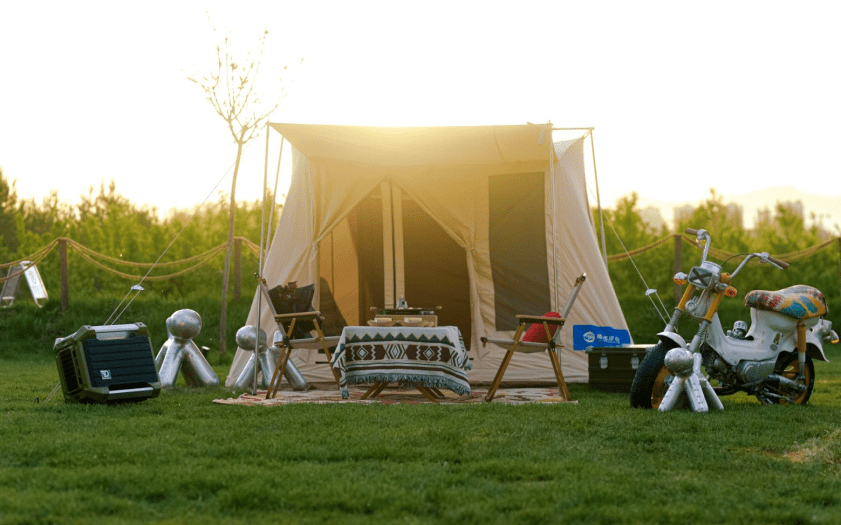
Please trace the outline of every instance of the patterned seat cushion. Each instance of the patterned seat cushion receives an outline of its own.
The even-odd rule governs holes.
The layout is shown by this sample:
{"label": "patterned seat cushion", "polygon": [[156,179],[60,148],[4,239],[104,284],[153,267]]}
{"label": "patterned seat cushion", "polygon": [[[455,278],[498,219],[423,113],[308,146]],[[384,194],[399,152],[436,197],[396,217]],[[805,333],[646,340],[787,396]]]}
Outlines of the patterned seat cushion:
{"label": "patterned seat cushion", "polygon": [[757,290],[749,292],[745,298],[745,306],[753,308],[781,313],[797,319],[804,319],[822,316],[828,312],[827,304],[823,295],[820,291],[813,287],[805,285],[796,285],[777,291],[767,291]]}

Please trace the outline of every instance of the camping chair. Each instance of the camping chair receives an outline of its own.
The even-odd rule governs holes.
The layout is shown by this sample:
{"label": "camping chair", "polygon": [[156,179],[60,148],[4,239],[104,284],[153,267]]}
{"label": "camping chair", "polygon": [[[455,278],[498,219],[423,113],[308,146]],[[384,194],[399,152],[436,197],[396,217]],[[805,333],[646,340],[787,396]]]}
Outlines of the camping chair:
{"label": "camping chair", "polygon": [[[333,342],[338,342],[338,337],[326,338],[319,323],[321,316],[320,311],[312,310],[301,312],[278,313],[264,279],[258,279],[258,286],[268,303],[274,318],[280,330],[275,334],[274,345],[280,348],[277,364],[268,385],[266,399],[274,398],[280,386],[281,381],[289,367],[295,367],[290,361],[293,344],[305,346],[309,343],[316,343],[321,346],[329,363],[333,360],[326,340]],[[317,332],[315,337],[292,338],[297,335],[305,334],[308,329]],[[336,371],[330,368],[338,385],[340,379]],[[303,331],[300,325],[304,326]]]}
{"label": "camping chair", "polygon": [[[504,374],[515,352],[532,353],[547,350],[558,385],[560,397],[566,401],[570,401],[570,394],[562,372],[559,355],[560,349],[564,346],[557,343],[561,329],[586,278],[586,274],[582,274],[575,282],[568,303],[560,317],[525,315],[516,315],[518,326],[512,340],[481,337],[483,345],[489,342],[505,347],[509,347],[507,351],[484,400],[490,403],[501,383]],[[542,324],[545,332],[546,342],[533,342],[523,341],[522,338],[527,326],[538,323]],[[554,326],[554,336],[552,330],[549,326]]]}

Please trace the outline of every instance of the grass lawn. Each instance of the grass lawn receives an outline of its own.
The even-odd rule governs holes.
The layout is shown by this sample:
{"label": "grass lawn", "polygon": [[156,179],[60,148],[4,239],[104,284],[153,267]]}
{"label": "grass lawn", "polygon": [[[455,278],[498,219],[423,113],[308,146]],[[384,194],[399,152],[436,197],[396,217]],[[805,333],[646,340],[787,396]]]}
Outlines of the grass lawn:
{"label": "grass lawn", "polygon": [[[177,387],[142,403],[112,406],[64,404],[60,392],[50,403],[40,403],[58,379],[54,364],[43,354],[1,360],[0,524],[131,523],[838,523],[841,518],[841,416],[841,351],[831,349],[833,364],[817,363],[817,385],[809,407],[763,406],[743,394],[724,399],[726,411],[704,415],[685,412],[662,413],[630,409],[627,395],[598,392],[585,385],[570,385],[578,405],[297,405],[280,408],[213,405],[212,399],[234,395],[230,389]],[[217,373],[224,378],[228,367],[218,366]]]}
{"label": "grass lawn", "polygon": [[[781,523],[841,523],[841,344],[827,349],[831,363],[816,362],[817,383],[809,406],[764,406],[742,394],[724,398],[725,411],[707,414],[632,410],[627,395],[601,392],[579,383],[569,387],[578,404],[541,405],[300,405],[268,407],[218,405],[211,400],[237,395],[230,389],[176,387],[141,403],[110,406],[65,404],[60,392],[49,402],[43,401],[59,378],[45,335],[35,345],[0,334],[0,524],[56,524],[169,523],[174,524],[335,523],[504,524],[583,523]],[[228,363],[213,363],[221,380],[227,375]]]}

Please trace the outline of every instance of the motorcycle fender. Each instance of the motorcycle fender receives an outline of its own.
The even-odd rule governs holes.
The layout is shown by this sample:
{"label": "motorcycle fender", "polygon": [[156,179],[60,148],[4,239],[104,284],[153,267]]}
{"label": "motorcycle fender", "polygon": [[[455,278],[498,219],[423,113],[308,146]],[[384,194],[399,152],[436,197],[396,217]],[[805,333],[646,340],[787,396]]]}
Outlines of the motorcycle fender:
{"label": "motorcycle fender", "polygon": [[661,332],[657,334],[658,338],[663,345],[666,350],[670,350],[674,348],[687,348],[687,344],[683,338],[679,334],[671,332]]}
{"label": "motorcycle fender", "polygon": [[[814,360],[828,362],[828,358],[824,354],[822,341],[810,331],[807,331],[806,343],[807,345],[806,354]],[[787,352],[797,353],[796,339],[796,332],[783,338],[778,349],[778,353]]]}
{"label": "motorcycle fender", "polygon": [[828,362],[828,360],[823,350],[823,343],[821,339],[817,337],[810,331],[807,334],[807,349],[806,353],[814,360],[818,360]]}

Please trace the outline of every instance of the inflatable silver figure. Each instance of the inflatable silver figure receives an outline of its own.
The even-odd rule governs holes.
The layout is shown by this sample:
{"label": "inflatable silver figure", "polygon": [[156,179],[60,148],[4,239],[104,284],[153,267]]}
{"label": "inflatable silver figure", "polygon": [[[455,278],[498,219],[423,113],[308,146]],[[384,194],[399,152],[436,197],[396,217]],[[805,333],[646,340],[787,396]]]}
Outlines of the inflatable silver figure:
{"label": "inflatable silver figure", "polygon": [[694,354],[683,348],[674,348],[665,353],[664,364],[674,375],[673,383],[664,396],[659,407],[659,411],[665,411],[685,405],[687,400],[691,409],[696,412],[707,413],[710,407],[720,410],[725,408],[707,379],[701,373],[696,373],[695,369],[700,370],[702,357],[700,353]]}
{"label": "inflatable silver figure", "polygon": [[[248,388],[253,386],[256,363],[254,350],[257,346],[256,327],[248,325],[239,329],[236,335],[237,345],[244,350],[253,352],[251,356],[243,369],[234,384],[234,388]],[[267,349],[267,338],[265,333],[261,328],[259,338],[259,351],[257,352],[261,374],[260,386],[267,389],[279,359],[280,349],[276,344]],[[294,390],[302,391],[308,389],[308,384],[293,363],[289,360],[284,376]]]}
{"label": "inflatable silver figure", "polygon": [[161,386],[165,388],[174,386],[179,370],[184,374],[185,382],[190,386],[211,386],[219,384],[219,379],[205,358],[192,339],[199,334],[202,326],[201,318],[197,312],[187,309],[182,309],[172,314],[166,321],[167,332],[169,337],[162,347],[155,359],[155,364],[159,375]]}

